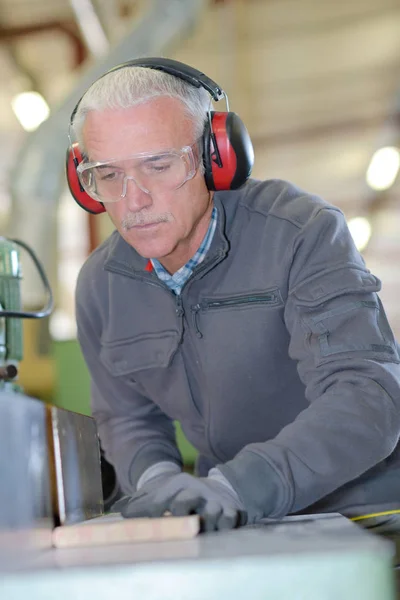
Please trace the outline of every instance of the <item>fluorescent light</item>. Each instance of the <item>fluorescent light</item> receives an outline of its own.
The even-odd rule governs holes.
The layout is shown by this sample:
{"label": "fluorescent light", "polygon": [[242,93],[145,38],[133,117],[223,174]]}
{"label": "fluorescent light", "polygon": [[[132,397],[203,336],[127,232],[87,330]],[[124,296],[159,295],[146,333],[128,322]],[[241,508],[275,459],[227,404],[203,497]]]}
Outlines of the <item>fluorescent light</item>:
{"label": "fluorescent light", "polygon": [[353,238],[355,244],[358,250],[361,251],[366,248],[371,236],[372,230],[370,222],[366,218],[362,217],[356,217],[349,220],[348,225],[351,234]]}
{"label": "fluorescent light", "polygon": [[44,98],[37,92],[32,91],[28,92],[24,92],[16,95],[11,102],[13,110],[22,127],[27,131],[33,131],[44,121],[48,118],[50,111],[48,106]]}
{"label": "fluorescent light", "polygon": [[383,147],[376,151],[373,156],[367,171],[367,182],[370,187],[376,190],[386,190],[392,186],[398,174],[400,165],[400,153],[398,148],[394,147]]}

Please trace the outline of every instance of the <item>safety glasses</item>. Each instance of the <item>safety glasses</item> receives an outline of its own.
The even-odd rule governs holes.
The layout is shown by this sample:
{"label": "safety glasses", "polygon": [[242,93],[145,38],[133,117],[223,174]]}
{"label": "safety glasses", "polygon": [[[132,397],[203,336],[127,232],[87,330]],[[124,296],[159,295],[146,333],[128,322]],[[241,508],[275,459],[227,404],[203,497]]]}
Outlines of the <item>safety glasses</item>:
{"label": "safety glasses", "polygon": [[140,153],[124,159],[91,162],[84,160],[77,166],[77,171],[80,182],[85,191],[94,199],[103,203],[116,202],[127,196],[129,180],[144,192],[151,195],[160,192],[178,189],[195,176],[201,158],[200,140],[189,146],[185,146],[179,150],[173,149],[166,150],[155,153]]}

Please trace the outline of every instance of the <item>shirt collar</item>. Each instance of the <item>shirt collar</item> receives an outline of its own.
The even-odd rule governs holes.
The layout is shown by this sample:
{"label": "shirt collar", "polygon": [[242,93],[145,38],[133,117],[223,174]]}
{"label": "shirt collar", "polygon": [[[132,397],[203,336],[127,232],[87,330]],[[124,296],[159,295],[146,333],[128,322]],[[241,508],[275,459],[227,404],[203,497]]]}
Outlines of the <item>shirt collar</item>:
{"label": "shirt collar", "polygon": [[[150,259],[150,262],[154,269],[154,271],[158,278],[162,281],[175,293],[179,295],[183,286],[189,278],[197,266],[204,260],[211,245],[217,225],[218,211],[214,205],[208,229],[197,251],[189,261],[177,271],[174,274],[170,275],[157,259]],[[145,270],[149,270],[149,263]]]}

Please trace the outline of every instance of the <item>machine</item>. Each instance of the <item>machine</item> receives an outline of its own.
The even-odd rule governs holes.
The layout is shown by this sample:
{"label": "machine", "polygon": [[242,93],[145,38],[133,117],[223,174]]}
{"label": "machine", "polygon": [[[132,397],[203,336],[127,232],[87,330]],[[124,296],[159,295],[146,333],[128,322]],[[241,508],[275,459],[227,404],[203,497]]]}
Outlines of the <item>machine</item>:
{"label": "machine", "polygon": [[[49,316],[53,308],[53,297],[49,282],[41,264],[32,249],[21,241],[0,237],[0,554],[9,554],[10,541],[18,547],[50,544],[49,532],[55,524],[64,524],[78,521],[102,514],[103,506],[99,443],[93,418],[59,408],[26,395],[18,381],[18,368],[23,356],[23,335],[22,318],[37,319]],[[38,272],[47,296],[46,305],[39,311],[26,311],[22,309],[21,290],[22,276],[21,249],[29,255]]]}
{"label": "machine", "polygon": [[[18,374],[18,364],[23,358],[23,339],[22,318],[42,318],[50,315],[53,308],[53,296],[48,279],[40,263],[32,249],[21,241],[0,237],[0,390],[21,392],[21,387],[16,383]],[[45,288],[47,296],[46,306],[41,311],[27,312],[22,310],[21,291],[22,268],[21,264],[20,247],[28,253],[35,265]]]}

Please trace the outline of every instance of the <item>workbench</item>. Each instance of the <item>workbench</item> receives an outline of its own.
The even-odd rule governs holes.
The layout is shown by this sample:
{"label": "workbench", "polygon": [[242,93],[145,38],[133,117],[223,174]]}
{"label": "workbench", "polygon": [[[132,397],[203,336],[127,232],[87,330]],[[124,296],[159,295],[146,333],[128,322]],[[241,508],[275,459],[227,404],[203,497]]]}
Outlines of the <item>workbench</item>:
{"label": "workbench", "polygon": [[231,531],[202,534],[190,540],[158,543],[144,543],[76,549],[45,549],[5,556],[4,551],[0,567],[0,600],[111,600],[109,598],[150,600],[394,600],[393,546],[390,542],[363,530],[340,515],[330,514],[323,516],[289,517],[280,522],[267,522]]}

